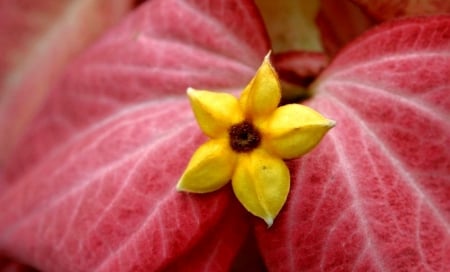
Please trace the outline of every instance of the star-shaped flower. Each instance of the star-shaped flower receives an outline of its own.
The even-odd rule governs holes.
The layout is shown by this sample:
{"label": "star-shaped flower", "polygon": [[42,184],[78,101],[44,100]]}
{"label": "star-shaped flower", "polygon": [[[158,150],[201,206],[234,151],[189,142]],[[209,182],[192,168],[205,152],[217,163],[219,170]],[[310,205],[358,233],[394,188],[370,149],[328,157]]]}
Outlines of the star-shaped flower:
{"label": "star-shaped flower", "polygon": [[335,122],[327,119],[317,112],[310,108],[299,104],[290,104],[278,107],[281,97],[281,87],[276,73],[270,62],[268,53],[254,77],[242,93],[239,99],[230,94],[196,90],[189,88],[187,91],[195,117],[201,129],[211,139],[198,148],[191,159],[177,186],[178,190],[197,193],[207,193],[217,190],[232,180],[232,187],[237,198],[249,212],[263,219],[270,227],[286,200],[290,186],[290,176],[289,171],[283,159],[290,159],[298,157],[306,153],[318,144],[327,131],[334,126]]}

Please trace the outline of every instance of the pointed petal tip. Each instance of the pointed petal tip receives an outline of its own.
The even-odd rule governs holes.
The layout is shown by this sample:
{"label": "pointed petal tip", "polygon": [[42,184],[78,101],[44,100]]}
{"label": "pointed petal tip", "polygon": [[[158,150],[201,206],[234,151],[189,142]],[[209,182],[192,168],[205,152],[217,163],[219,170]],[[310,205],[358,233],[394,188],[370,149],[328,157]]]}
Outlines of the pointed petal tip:
{"label": "pointed petal tip", "polygon": [[336,126],[336,121],[332,120],[329,119],[328,121],[328,125],[331,129],[332,128]]}
{"label": "pointed petal tip", "polygon": [[273,218],[263,218],[263,219],[266,223],[267,224],[267,228],[270,228],[273,224],[274,221]]}
{"label": "pointed petal tip", "polygon": [[190,87],[188,87],[186,91],[187,95],[190,96],[196,92],[196,90]]}
{"label": "pointed petal tip", "polygon": [[272,52],[272,50],[269,50],[267,54],[265,55],[264,60],[266,61],[270,61],[270,57]]}
{"label": "pointed petal tip", "polygon": [[191,190],[187,187],[183,187],[181,183],[181,179],[177,184],[176,187],[176,191],[180,193],[201,193],[203,192],[194,191],[196,190]]}
{"label": "pointed petal tip", "polygon": [[183,192],[184,190],[181,185],[181,180],[183,179],[181,179],[177,182],[176,189],[178,192]]}
{"label": "pointed petal tip", "polygon": [[176,191],[179,192],[189,193],[192,192],[188,187],[185,187],[184,180],[184,174],[178,181],[176,185]]}

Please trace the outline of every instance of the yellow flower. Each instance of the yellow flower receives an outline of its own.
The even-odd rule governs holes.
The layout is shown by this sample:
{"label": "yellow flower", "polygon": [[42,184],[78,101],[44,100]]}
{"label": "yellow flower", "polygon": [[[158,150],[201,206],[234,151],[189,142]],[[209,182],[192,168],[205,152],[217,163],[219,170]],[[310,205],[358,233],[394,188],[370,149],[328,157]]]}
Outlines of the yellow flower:
{"label": "yellow flower", "polygon": [[278,107],[281,97],[281,90],[278,77],[270,62],[268,53],[254,77],[238,99],[231,94],[189,89],[187,91],[194,114],[201,130],[211,139],[198,148],[191,159],[177,186],[177,190],[198,193],[207,193],[217,190],[232,180],[232,188],[237,198],[248,211],[264,220],[270,227],[286,200],[290,186],[290,176],[289,171],[283,159],[290,159],[298,157],[306,153],[318,144],[327,131],[334,126],[335,122],[327,119],[312,109],[299,104],[290,104]]}

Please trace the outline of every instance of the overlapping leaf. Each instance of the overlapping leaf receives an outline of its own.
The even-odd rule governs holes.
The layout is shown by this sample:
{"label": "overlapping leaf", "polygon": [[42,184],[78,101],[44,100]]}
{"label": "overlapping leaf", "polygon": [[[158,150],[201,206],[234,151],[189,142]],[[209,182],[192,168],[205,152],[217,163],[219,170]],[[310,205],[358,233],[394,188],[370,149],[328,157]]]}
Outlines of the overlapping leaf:
{"label": "overlapping leaf", "polygon": [[[206,195],[183,194],[175,191],[175,184],[195,148],[204,140],[195,124],[184,94],[186,87],[237,90],[245,86],[269,48],[259,16],[250,1],[211,1],[154,0],[149,2],[99,42],[74,64],[53,91],[6,168],[6,176],[12,184],[0,196],[0,253],[45,271],[107,271],[164,269],[227,270],[248,232],[248,217],[234,201],[228,189]],[[287,205],[271,229],[257,225],[257,237],[265,262],[271,270],[318,270],[395,271],[401,268],[443,271],[449,270],[450,234],[449,134],[449,82],[450,20],[448,16],[391,23],[366,34],[340,54],[313,87],[316,95],[307,103],[339,123],[314,152],[289,163],[292,174],[292,188]]]}
{"label": "overlapping leaf", "polygon": [[450,12],[450,2],[445,0],[435,0],[431,1],[425,0],[406,0],[408,1],[400,0],[381,0],[377,1],[361,0],[351,0],[355,3],[360,6],[366,11],[379,21],[383,21],[393,19],[398,17],[407,16],[419,16],[423,15],[444,14]]}
{"label": "overlapping leaf", "polygon": [[[268,49],[268,43],[255,7],[248,1],[196,1],[164,0],[148,2],[80,58],[69,70],[51,94],[17,150],[9,163],[6,176],[12,183],[0,196],[0,205],[4,208],[0,214],[0,252],[10,257],[44,271],[148,271],[176,265],[185,258],[191,264],[203,265],[201,258],[190,258],[189,248],[205,252],[213,248],[221,258],[205,257],[206,265],[228,267],[248,233],[248,223],[241,207],[230,203],[230,192],[226,188],[217,193],[200,196],[176,192],[175,185],[195,148],[204,140],[193,118],[185,92],[187,87],[239,90],[248,82]],[[240,228],[229,230],[230,223]]]}
{"label": "overlapping leaf", "polygon": [[450,16],[423,19],[413,19],[387,24],[372,31],[356,41],[339,55],[327,69],[315,85],[316,95],[308,104],[336,120],[338,124],[327,136],[315,151],[289,165],[294,174],[290,201],[271,230],[258,229],[260,246],[269,268],[285,271],[301,270],[386,271],[448,271],[450,267],[450,151],[447,147],[450,143],[450,86],[448,76],[450,72]]}
{"label": "overlapping leaf", "polygon": [[372,22],[368,16],[362,12],[360,8],[349,0],[336,1],[330,0],[321,0],[320,9],[316,19],[321,35],[324,51],[333,57],[340,49],[366,30],[372,26]]}
{"label": "overlapping leaf", "polygon": [[[130,104],[171,95],[184,95],[187,87],[195,83],[195,88],[240,88],[251,78],[262,57],[268,50],[268,42],[262,27],[253,22],[259,18],[254,7],[245,2],[228,2],[211,4],[207,1],[155,1],[144,6],[114,31],[105,37],[71,67],[50,96],[44,108],[15,152],[10,164],[6,169],[7,179],[12,180],[31,164],[49,152],[47,148],[55,146],[86,126]],[[239,16],[243,13],[249,16]]]}

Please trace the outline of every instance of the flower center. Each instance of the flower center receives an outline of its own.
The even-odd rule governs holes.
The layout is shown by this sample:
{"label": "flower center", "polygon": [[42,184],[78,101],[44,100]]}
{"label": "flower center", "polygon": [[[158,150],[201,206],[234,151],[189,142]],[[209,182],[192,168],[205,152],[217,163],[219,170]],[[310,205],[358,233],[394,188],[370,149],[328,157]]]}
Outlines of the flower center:
{"label": "flower center", "polygon": [[258,147],[261,141],[261,136],[258,130],[251,123],[247,121],[243,121],[242,123],[237,124],[230,127],[229,131],[230,141],[230,145],[233,150],[237,152],[247,152],[251,151],[257,147]]}

